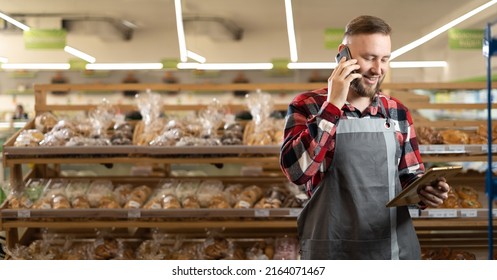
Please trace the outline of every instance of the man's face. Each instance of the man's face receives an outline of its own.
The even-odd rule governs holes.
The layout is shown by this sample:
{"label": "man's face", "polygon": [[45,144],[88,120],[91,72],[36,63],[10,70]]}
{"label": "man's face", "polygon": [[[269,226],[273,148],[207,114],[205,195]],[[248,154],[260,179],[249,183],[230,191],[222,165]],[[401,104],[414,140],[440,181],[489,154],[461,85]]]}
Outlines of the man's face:
{"label": "man's face", "polygon": [[389,61],[391,52],[391,43],[390,36],[378,33],[379,34],[361,34],[347,37],[347,44],[349,47],[352,57],[358,60],[358,64],[362,67],[356,72],[362,74],[363,78],[354,80],[351,84],[351,89],[356,92],[359,96],[372,98],[378,91],[385,76],[388,70]]}

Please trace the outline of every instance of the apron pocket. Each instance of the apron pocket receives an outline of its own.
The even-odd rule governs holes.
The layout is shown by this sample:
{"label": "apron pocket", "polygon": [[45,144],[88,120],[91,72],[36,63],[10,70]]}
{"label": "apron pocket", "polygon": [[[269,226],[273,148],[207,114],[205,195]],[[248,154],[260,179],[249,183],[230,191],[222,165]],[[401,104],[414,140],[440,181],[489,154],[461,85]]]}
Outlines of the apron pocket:
{"label": "apron pocket", "polygon": [[390,238],[385,239],[367,240],[333,240],[311,239],[302,240],[301,245],[301,259],[306,260],[380,260],[391,259],[391,251]]}

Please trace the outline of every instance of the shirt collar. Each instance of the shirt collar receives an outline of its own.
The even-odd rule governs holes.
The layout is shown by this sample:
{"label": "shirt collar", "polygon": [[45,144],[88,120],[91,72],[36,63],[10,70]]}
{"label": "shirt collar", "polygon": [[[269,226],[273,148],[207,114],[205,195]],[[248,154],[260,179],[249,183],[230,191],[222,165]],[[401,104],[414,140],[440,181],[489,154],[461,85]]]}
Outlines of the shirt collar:
{"label": "shirt collar", "polygon": [[[378,112],[382,115],[383,115],[379,107],[380,97],[379,98],[380,93],[377,93],[373,98],[373,100],[370,105],[366,109],[363,113],[363,115],[367,115],[368,114],[372,116],[374,116],[378,114]],[[356,110],[347,100],[344,106],[347,110],[351,111],[355,111]]]}

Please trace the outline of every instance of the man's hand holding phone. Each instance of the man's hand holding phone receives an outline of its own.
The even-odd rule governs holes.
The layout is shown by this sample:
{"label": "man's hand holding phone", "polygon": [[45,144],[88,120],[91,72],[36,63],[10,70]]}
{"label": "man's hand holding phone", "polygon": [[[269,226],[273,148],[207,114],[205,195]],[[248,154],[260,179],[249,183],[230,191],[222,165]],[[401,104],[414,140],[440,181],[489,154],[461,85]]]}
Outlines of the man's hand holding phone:
{"label": "man's hand holding phone", "polygon": [[351,82],[354,80],[362,77],[362,75],[356,72],[361,68],[358,64],[356,59],[352,59],[349,48],[344,45],[336,57],[337,62],[337,66],[332,73],[328,80],[328,96],[327,100],[339,108],[342,108],[346,101]]}

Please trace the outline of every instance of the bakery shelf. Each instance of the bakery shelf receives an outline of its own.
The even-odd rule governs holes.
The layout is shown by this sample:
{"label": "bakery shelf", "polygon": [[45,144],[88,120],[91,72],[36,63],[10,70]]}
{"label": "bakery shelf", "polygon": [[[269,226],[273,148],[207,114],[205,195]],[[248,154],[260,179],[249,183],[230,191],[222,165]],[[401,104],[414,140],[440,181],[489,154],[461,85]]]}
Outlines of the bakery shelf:
{"label": "bakery shelf", "polygon": [[[51,210],[9,209],[4,208],[0,212],[0,228],[6,231],[7,243],[10,248],[37,237],[42,229],[51,229],[58,232],[81,231],[90,232],[95,229],[116,229],[120,231],[148,231],[159,228],[165,232],[194,235],[202,238],[208,229],[222,229],[227,236],[252,237],[256,236],[297,235],[297,217],[302,208],[262,209],[179,209],[175,210],[119,209],[84,209]],[[13,147],[14,136],[4,145],[3,164],[10,169],[11,181],[14,185],[24,181],[34,172],[52,178],[57,178],[57,165],[119,163],[158,163],[181,164],[228,163],[275,165],[277,170],[280,149],[279,145],[265,146],[170,147],[130,146],[80,147]],[[430,210],[412,210],[414,224],[422,246],[454,246],[484,249],[485,243],[484,233],[488,225],[485,217],[488,213],[488,208],[475,209],[442,210],[438,212]],[[177,84],[173,85],[159,84],[71,85],[35,85],[35,109],[38,114],[49,111],[87,111],[96,105],[55,105],[47,103],[47,94],[52,91],[88,92],[94,91],[119,92],[124,90],[151,91],[229,91],[235,90],[300,91],[326,87],[326,84],[311,83],[307,84],[213,84],[195,85]],[[427,97],[409,93],[416,89],[439,90],[449,90],[486,89],[486,83],[426,83],[404,84],[386,83],[381,87],[405,103],[411,109],[435,109],[458,110],[469,107],[452,104],[431,104]],[[420,145],[423,162],[486,161],[487,145]],[[437,127],[456,127],[462,125],[479,126],[483,121],[442,121]],[[165,105],[164,110],[201,110],[206,105]],[[242,178],[239,180],[257,180],[263,181],[281,180],[282,176],[278,178]],[[137,110],[135,106],[122,104],[120,108],[124,111]],[[22,169],[23,165],[31,167],[33,172],[24,176]],[[243,105],[232,105],[232,111],[246,110]],[[276,104],[275,109],[287,109],[287,104]],[[472,108],[483,109],[482,104],[474,104]],[[155,178],[134,178],[134,180],[152,180]],[[32,121],[22,129],[34,127]],[[125,181],[131,178],[107,178]],[[494,144],[491,153],[496,153],[497,149]],[[50,163],[54,165],[54,170],[49,168]],[[483,180],[479,177],[478,184]]]}
{"label": "bakery shelf", "polygon": [[208,209],[204,208],[196,209],[162,209],[158,210],[144,209],[102,209],[93,208],[89,209],[47,209],[43,210],[39,209],[3,209],[0,213],[0,217],[2,221],[14,219],[22,219],[26,221],[35,220],[42,218],[81,218],[86,219],[99,218],[120,219],[140,219],[157,218],[166,220],[172,218],[203,218],[207,219],[214,218],[227,218],[225,219],[246,217],[253,218],[296,218],[303,209],[297,208],[275,208],[271,209],[265,208],[256,209],[252,208],[248,209]]}

